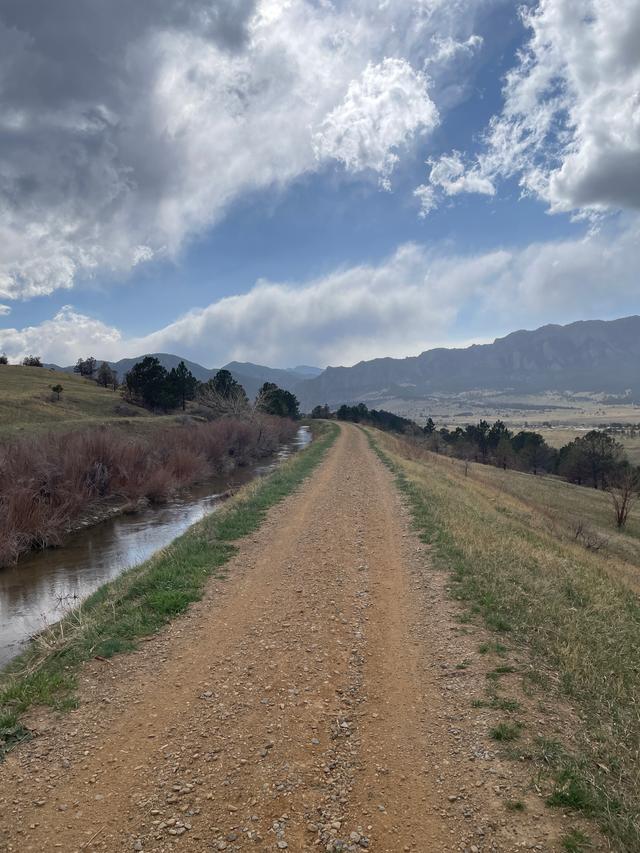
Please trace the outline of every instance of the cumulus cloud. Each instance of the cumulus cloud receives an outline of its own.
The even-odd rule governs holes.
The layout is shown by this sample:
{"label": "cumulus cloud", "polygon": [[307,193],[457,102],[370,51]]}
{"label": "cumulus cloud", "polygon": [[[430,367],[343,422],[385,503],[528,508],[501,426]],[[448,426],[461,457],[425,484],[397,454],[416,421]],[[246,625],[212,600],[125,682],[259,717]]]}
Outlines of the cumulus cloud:
{"label": "cumulus cloud", "polygon": [[16,359],[34,351],[49,361],[72,363],[81,355],[92,353],[98,357],[115,359],[155,351],[171,351],[212,367],[236,358],[284,366],[296,363],[343,364],[384,355],[407,356],[439,343],[489,335],[538,324],[618,315],[623,305],[631,311],[637,296],[637,270],[640,266],[640,223],[631,219],[620,228],[576,239],[538,243],[521,249],[502,249],[465,257],[412,244],[403,245],[382,264],[353,266],[306,283],[258,282],[248,293],[223,299],[185,315],[170,325],[139,338],[124,337],[119,331],[66,307],[48,322],[22,329],[0,329],[0,348]]}
{"label": "cumulus cloud", "polygon": [[[470,37],[473,18],[463,0],[401,0],[373,5],[367,0],[336,4],[311,0],[113,0],[109,3],[25,0],[4,0],[0,14],[0,299],[36,296],[72,286],[78,280],[106,270],[120,276],[149,259],[175,256],[189,239],[215,224],[239,195],[273,186],[282,187],[306,172],[324,168],[336,156],[352,169],[374,168],[386,179],[401,148],[415,133],[431,128],[437,116],[420,69],[439,32],[462,43]],[[438,62],[428,72],[437,76]]]}
{"label": "cumulus cloud", "polygon": [[74,310],[72,306],[67,305],[57,312],[54,317],[37,325],[25,327],[21,329],[11,328],[0,329],[0,350],[5,351],[10,358],[17,361],[30,354],[39,354],[45,362],[54,362],[63,366],[75,363],[80,356],[88,352],[94,352],[106,359],[118,354],[124,343],[119,331]]}
{"label": "cumulus cloud", "polygon": [[11,311],[11,310],[10,306],[2,304],[0,304],[0,316],[4,316],[8,315]]}
{"label": "cumulus cloud", "polygon": [[640,209],[640,4],[635,0],[553,0],[541,0],[536,7],[523,10],[523,21],[530,34],[514,68],[506,75],[503,110],[492,119],[486,133],[483,149],[468,170],[477,178],[466,186],[464,191],[483,192],[483,180],[494,184],[498,178],[517,177],[524,192],[548,202],[551,212],[579,211],[586,215],[596,215],[609,209]]}
{"label": "cumulus cloud", "polygon": [[397,149],[408,142],[418,131],[425,133],[433,129],[439,121],[438,112],[428,94],[428,81],[424,74],[417,72],[404,60],[387,58],[378,65],[368,65],[359,79],[351,82],[343,102],[327,115],[315,137],[315,151],[319,158],[332,157],[343,162],[347,169],[354,170],[370,169],[380,174],[383,185],[388,186],[388,179],[398,159]]}

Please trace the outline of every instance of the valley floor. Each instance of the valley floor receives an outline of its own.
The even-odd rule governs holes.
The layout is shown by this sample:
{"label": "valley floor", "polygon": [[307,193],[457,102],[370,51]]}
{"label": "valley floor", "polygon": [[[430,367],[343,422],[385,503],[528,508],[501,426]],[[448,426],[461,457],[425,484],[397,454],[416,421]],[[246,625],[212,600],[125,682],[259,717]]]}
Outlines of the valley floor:
{"label": "valley floor", "polygon": [[[461,608],[448,594],[449,574],[429,565],[429,548],[415,533],[392,476],[357,427],[346,426],[313,477],[270,512],[260,530],[243,540],[223,579],[211,580],[204,599],[134,653],[88,664],[82,671],[79,708],[60,718],[36,710],[25,723],[38,735],[9,754],[0,768],[0,851],[81,851],[337,850],[414,851],[418,853],[580,849],[560,846],[575,821],[558,810],[550,810],[531,782],[531,769],[507,757],[489,734],[493,711],[471,701],[483,697],[490,661],[477,654],[485,629],[461,623]],[[568,724],[557,707],[546,709],[524,696],[522,716],[547,735]]]}

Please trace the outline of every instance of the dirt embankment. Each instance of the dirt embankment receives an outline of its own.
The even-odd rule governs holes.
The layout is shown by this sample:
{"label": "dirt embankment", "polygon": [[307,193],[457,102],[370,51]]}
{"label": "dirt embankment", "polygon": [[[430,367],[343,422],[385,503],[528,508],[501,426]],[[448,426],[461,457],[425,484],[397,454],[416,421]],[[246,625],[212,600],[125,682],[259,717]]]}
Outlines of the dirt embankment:
{"label": "dirt embankment", "polygon": [[[500,758],[489,739],[483,712],[470,709],[473,696],[481,695],[484,673],[459,661],[474,659],[480,639],[479,628],[461,634],[456,605],[447,598],[445,576],[428,570],[428,552],[415,536],[390,476],[356,427],[346,427],[314,477],[271,512],[261,530],[243,542],[225,580],[212,581],[204,600],[136,654],[92,664],[82,672],[79,709],[56,721],[35,715],[29,722],[39,736],[13,752],[0,768],[0,851],[111,851],[370,850],[384,852],[559,850],[564,819],[544,808],[539,797],[527,790],[528,774]],[[527,810],[518,814],[505,809],[505,799],[523,800]]]}

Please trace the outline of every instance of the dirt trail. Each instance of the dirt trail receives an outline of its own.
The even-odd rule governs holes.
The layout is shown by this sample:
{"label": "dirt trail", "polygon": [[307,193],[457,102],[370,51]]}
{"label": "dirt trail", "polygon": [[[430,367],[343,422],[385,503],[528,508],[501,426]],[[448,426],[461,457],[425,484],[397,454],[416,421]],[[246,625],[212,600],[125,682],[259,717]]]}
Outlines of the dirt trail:
{"label": "dirt trail", "polygon": [[225,580],[212,580],[205,599],[137,653],[87,666],[82,675],[79,709],[55,721],[44,715],[31,721],[39,736],[10,755],[0,770],[0,851],[151,851],[328,850],[419,851],[557,849],[550,840],[555,830],[535,803],[525,816],[509,816],[495,792],[515,785],[512,772],[488,751],[478,717],[469,717],[471,689],[466,672],[447,669],[478,641],[458,636],[443,577],[425,572],[425,549],[414,536],[391,478],[356,427],[346,427],[313,478],[274,510],[260,530],[242,543]]}

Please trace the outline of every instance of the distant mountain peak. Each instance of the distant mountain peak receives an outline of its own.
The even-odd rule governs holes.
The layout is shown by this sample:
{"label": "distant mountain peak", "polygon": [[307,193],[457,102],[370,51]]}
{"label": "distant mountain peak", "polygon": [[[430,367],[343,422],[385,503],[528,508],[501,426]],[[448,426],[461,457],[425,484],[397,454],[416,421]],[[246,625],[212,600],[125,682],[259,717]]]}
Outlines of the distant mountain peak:
{"label": "distant mountain peak", "polygon": [[294,373],[304,376],[314,377],[320,375],[325,369],[307,365],[299,365],[293,368],[287,368],[288,371]]}

